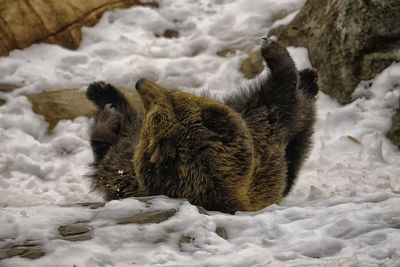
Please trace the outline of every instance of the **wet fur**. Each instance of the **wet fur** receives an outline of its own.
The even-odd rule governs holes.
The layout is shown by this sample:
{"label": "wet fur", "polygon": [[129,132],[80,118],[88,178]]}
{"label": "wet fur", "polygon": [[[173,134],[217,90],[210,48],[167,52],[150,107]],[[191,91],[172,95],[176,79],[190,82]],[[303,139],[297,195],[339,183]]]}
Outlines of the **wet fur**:
{"label": "wet fur", "polygon": [[[279,201],[290,192],[311,146],[311,140],[315,118],[315,97],[318,91],[316,72],[310,68],[298,72],[286,49],[269,39],[264,39],[261,52],[271,73],[239,93],[226,98],[221,103],[213,100],[177,91],[168,91],[155,100],[145,115],[138,114],[120,92],[110,85],[102,83],[94,83],[87,89],[87,97],[97,105],[98,109],[91,133],[91,144],[95,158],[91,178],[93,189],[102,193],[107,200],[124,198],[133,196],[164,195],[180,198],[186,198],[193,204],[202,206],[208,209],[232,213],[239,210],[246,211],[258,210]],[[111,103],[112,112],[104,107]]]}

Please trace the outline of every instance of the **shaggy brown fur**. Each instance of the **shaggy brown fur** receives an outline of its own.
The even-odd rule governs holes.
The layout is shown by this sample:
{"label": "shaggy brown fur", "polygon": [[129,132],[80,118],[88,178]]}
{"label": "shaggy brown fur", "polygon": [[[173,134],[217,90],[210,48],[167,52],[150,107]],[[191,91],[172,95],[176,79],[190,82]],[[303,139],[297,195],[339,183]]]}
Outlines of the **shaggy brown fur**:
{"label": "shaggy brown fur", "polygon": [[222,103],[206,98],[178,91],[169,91],[154,83],[143,79],[135,85],[146,109],[143,117],[135,111],[121,93],[109,84],[95,83],[89,86],[86,96],[99,107],[92,130],[91,143],[95,159],[93,164],[94,172],[91,176],[93,188],[103,194],[107,200],[136,196],[163,195],[176,198],[186,198],[193,204],[202,206],[208,209],[232,213],[236,211],[255,211],[280,201],[291,189],[310,147],[315,117],[315,97],[318,91],[316,71],[309,69],[303,70],[299,73],[285,48],[268,39],[264,38],[261,52],[270,70],[270,75],[238,94],[227,98]]}

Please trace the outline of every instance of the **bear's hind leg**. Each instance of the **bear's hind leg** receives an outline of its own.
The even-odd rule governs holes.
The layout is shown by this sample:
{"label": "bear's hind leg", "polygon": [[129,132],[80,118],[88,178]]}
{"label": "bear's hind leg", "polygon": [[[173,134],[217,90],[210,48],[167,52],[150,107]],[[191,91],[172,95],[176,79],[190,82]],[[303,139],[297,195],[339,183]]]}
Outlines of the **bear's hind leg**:
{"label": "bear's hind leg", "polygon": [[270,70],[270,74],[266,77],[262,77],[256,82],[251,85],[249,89],[242,90],[239,94],[229,96],[224,99],[224,103],[246,117],[246,114],[254,112],[261,113],[257,109],[268,109],[268,119],[271,123],[275,123],[287,125],[294,110],[296,98],[296,92],[298,88],[298,72],[294,63],[286,49],[276,42],[266,37],[262,37],[262,42],[261,53],[267,65]]}
{"label": "bear's hind leg", "polygon": [[269,119],[271,123],[277,123],[282,126],[288,124],[295,110],[296,97],[298,86],[298,72],[294,63],[287,50],[282,46],[276,42],[264,37],[262,46],[261,53],[270,71],[269,77],[261,79],[257,88],[256,89],[258,92],[257,97],[260,102],[258,106],[265,105],[269,111]]}
{"label": "bear's hind leg", "polygon": [[316,71],[312,69],[304,69],[299,72],[300,80],[297,109],[297,114],[294,116],[291,130],[292,134],[285,152],[288,169],[287,176],[287,184],[284,193],[284,197],[289,193],[296,180],[298,173],[306,158],[311,148],[313,128],[315,121],[315,106],[316,96],[319,90],[317,85],[318,75]]}
{"label": "bear's hind leg", "polygon": [[288,146],[286,147],[285,154],[287,165],[286,186],[282,196],[286,196],[289,193],[293,186],[295,182],[298,175],[299,171],[303,164],[306,158],[311,147],[311,137],[313,133],[312,124],[311,122],[309,126],[303,131],[296,134],[289,142]]}

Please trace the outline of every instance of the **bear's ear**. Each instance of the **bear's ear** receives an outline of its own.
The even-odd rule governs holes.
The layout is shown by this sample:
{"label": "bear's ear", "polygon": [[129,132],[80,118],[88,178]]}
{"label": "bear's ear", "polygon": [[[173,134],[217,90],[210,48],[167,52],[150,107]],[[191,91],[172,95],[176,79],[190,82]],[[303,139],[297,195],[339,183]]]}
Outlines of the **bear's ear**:
{"label": "bear's ear", "polygon": [[231,111],[227,108],[221,105],[211,105],[202,109],[201,114],[202,121],[204,126],[215,133],[220,135],[233,134],[237,126],[234,121],[232,117]]}

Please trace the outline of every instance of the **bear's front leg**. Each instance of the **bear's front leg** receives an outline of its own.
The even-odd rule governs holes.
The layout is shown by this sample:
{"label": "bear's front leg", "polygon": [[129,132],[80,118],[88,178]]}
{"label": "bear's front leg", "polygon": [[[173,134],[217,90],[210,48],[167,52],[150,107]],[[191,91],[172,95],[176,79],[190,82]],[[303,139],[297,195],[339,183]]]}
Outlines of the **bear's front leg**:
{"label": "bear's front leg", "polygon": [[105,108],[110,111],[115,110],[126,116],[134,116],[135,112],[134,111],[125,97],[120,91],[111,85],[103,82],[96,82],[91,84],[87,90],[86,94],[87,98],[93,102],[100,110]]}

